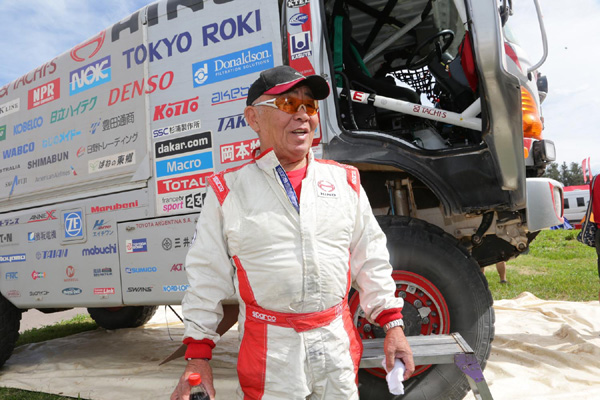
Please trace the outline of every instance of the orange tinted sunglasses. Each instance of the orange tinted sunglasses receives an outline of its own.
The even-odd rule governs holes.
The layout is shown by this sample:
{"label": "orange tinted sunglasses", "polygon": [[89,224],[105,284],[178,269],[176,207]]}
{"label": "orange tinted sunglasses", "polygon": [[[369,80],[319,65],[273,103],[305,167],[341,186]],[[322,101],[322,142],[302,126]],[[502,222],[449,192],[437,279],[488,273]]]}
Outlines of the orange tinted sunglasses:
{"label": "orange tinted sunglasses", "polygon": [[301,98],[293,96],[281,96],[276,98],[267,100],[253,105],[256,106],[267,106],[279,109],[280,110],[289,114],[294,114],[299,111],[302,106],[307,115],[312,116],[318,112],[318,100],[307,98]]}

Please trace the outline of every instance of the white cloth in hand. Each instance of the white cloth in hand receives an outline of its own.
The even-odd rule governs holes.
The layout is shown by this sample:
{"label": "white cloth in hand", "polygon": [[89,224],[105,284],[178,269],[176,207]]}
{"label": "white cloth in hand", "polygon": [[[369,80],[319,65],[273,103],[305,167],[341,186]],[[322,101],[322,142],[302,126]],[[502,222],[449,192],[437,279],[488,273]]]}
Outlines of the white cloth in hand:
{"label": "white cloth in hand", "polygon": [[404,395],[403,376],[406,369],[404,363],[400,359],[396,358],[393,369],[388,372],[387,371],[385,356],[382,363],[383,369],[387,372],[386,378],[388,384],[388,388],[391,394],[398,395]]}

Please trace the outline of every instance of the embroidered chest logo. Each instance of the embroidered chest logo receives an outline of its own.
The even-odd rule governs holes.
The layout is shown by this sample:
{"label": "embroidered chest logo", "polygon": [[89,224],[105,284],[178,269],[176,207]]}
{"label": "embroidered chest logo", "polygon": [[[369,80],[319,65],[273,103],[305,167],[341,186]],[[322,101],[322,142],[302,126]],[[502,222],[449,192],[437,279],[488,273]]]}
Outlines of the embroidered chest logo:
{"label": "embroidered chest logo", "polygon": [[337,198],[338,194],[335,185],[328,181],[324,180],[321,180],[317,182],[318,189],[316,194],[320,197],[333,198]]}

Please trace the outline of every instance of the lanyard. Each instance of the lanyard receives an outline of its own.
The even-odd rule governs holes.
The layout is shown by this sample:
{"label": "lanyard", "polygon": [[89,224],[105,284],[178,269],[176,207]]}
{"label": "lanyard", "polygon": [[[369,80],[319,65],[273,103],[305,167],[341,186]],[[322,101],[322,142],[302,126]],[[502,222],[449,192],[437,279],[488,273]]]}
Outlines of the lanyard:
{"label": "lanyard", "polygon": [[287,195],[291,203],[294,207],[299,214],[300,212],[299,205],[297,197],[295,192],[284,169],[279,165],[275,168],[284,187]]}

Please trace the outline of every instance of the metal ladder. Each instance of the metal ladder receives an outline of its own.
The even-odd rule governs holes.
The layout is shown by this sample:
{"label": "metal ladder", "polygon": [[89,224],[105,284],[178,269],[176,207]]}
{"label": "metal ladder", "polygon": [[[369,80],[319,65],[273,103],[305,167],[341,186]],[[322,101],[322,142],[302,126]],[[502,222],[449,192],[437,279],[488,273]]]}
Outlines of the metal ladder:
{"label": "metal ladder", "polygon": [[[407,337],[409,343],[413,352],[413,357],[416,365],[443,364],[454,364],[465,374],[476,399],[481,400],[494,400],[483,375],[481,368],[472,349],[458,332],[445,335],[413,336]],[[359,368],[381,368],[384,357],[383,352],[383,338],[363,340],[363,353]]]}

